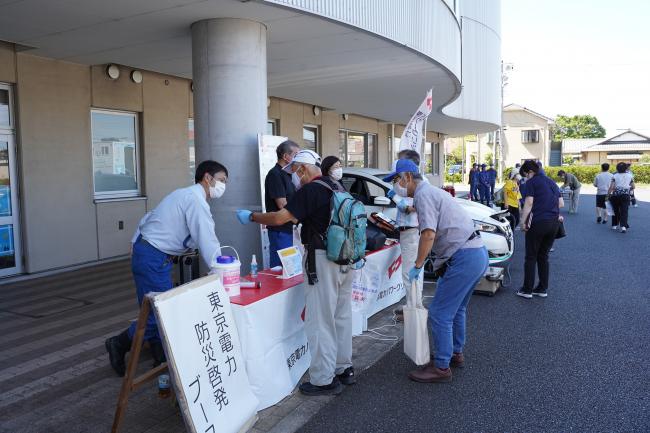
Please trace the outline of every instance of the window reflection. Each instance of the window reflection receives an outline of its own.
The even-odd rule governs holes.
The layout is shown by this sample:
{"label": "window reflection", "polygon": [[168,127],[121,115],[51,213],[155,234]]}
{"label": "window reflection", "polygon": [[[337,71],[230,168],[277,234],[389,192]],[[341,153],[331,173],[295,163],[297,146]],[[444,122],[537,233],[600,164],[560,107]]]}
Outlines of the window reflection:
{"label": "window reflection", "polygon": [[95,185],[95,195],[110,196],[138,195],[137,164],[137,119],[134,113],[125,113],[92,111],[92,136],[93,166]]}

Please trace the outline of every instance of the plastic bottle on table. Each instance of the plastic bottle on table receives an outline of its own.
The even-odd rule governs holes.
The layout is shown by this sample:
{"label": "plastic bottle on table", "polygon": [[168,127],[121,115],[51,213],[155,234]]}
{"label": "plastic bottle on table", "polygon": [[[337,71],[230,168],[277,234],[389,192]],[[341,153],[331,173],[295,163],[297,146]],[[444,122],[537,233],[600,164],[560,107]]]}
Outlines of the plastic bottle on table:
{"label": "plastic bottle on table", "polygon": [[258,267],[255,254],[253,254],[252,257],[251,266],[250,264],[251,272],[251,277],[253,278],[257,278],[258,274]]}
{"label": "plastic bottle on table", "polygon": [[171,395],[170,382],[170,376],[166,374],[162,374],[158,376],[158,383],[159,397],[162,398],[167,398]]}

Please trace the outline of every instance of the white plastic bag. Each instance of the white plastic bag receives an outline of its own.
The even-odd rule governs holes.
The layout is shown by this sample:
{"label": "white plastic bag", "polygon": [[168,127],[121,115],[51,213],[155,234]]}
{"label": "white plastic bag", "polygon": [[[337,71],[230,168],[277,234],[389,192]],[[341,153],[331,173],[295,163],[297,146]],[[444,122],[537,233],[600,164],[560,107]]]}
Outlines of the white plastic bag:
{"label": "white plastic bag", "polygon": [[428,322],[428,310],[416,301],[417,293],[416,283],[413,282],[410,289],[410,293],[407,297],[407,305],[403,307],[404,325],[404,351],[406,355],[418,365],[424,365],[430,361],[430,351],[428,329],[427,320]]}
{"label": "white plastic bag", "polygon": [[606,211],[608,216],[612,216],[614,215],[614,211],[610,201],[608,200],[607,199],[605,203],[606,207]]}

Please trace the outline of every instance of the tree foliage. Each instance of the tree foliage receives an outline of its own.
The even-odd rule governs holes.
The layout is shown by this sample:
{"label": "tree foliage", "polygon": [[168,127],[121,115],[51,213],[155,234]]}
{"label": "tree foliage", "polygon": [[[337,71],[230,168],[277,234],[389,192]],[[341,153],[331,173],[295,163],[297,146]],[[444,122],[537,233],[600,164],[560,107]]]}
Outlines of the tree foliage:
{"label": "tree foliage", "polygon": [[561,141],[566,138],[604,138],[606,134],[606,130],[601,126],[597,118],[591,115],[578,115],[570,116],[558,115],[556,119],[553,138],[554,141]]}

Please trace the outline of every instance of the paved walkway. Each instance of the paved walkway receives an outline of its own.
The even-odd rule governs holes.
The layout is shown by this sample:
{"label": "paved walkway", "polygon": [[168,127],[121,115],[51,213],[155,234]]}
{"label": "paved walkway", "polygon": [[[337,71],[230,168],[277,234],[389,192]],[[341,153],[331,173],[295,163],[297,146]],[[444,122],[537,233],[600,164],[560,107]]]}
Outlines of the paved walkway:
{"label": "paved walkway", "polygon": [[332,401],[303,427],[300,432],[564,432],[649,432],[650,428],[650,269],[650,204],[646,202],[631,210],[629,234],[622,234],[595,223],[594,196],[582,196],[579,215],[566,217],[568,237],[557,242],[551,258],[551,285],[548,299],[525,300],[514,295],[514,290],[523,281],[523,236],[517,231],[518,251],[512,262],[512,287],[492,297],[474,296],[470,304],[466,369],[456,371],[452,384],[418,384],[407,379],[406,374],[414,365],[402,354],[402,345],[398,346],[372,368],[360,376],[357,384]]}
{"label": "paved walkway", "polygon": [[[120,261],[56,275],[1,285],[0,290],[0,416],[0,433],[90,433],[110,431],[121,380],[109,367],[104,347],[104,339],[121,331],[137,316],[137,305],[128,261]],[[137,433],[186,432],[179,410],[168,401],[159,399],[155,381],[132,393],[122,431]],[[297,430],[326,404],[330,398],[307,398],[295,391],[279,404],[260,412],[252,433],[272,432],[285,433]],[[391,307],[369,320],[369,329],[378,328],[381,335],[371,333],[354,338],[354,362],[358,372],[372,365],[397,344],[402,334],[402,326],[393,326]],[[151,367],[151,360],[146,349],[139,367],[140,373]],[[426,291],[431,292],[433,285],[428,283]]]}
{"label": "paved walkway", "polygon": [[[305,398],[296,392],[275,407],[262,411],[253,432],[289,433],[298,430],[312,418],[303,431],[351,432],[356,431],[532,432],[539,431],[650,431],[650,339],[647,256],[650,248],[650,202],[631,211],[631,231],[625,236],[593,223],[593,197],[585,196],[581,203],[581,213],[567,221],[568,238],[559,242],[552,259],[553,285],[549,299],[524,301],[505,291],[493,298],[474,296],[471,306],[467,369],[457,374],[454,383],[438,387],[410,383],[404,375],[411,367],[396,340],[364,336],[354,338],[354,364],[361,373],[359,383],[337,398]],[[0,433],[72,433],[109,431],[121,381],[108,366],[103,340],[125,328],[138,312],[128,262],[123,261],[47,277],[0,286]],[[155,382],[133,393],[122,432],[142,433],[185,432],[178,409],[158,397]],[[511,272],[516,283],[521,282],[521,238]],[[370,328],[391,324],[390,308],[371,319]],[[403,335],[401,325],[378,330],[390,337]],[[145,350],[140,370],[148,368],[151,362]],[[650,201],[650,191],[639,197]],[[428,294],[434,287],[427,283]]]}

